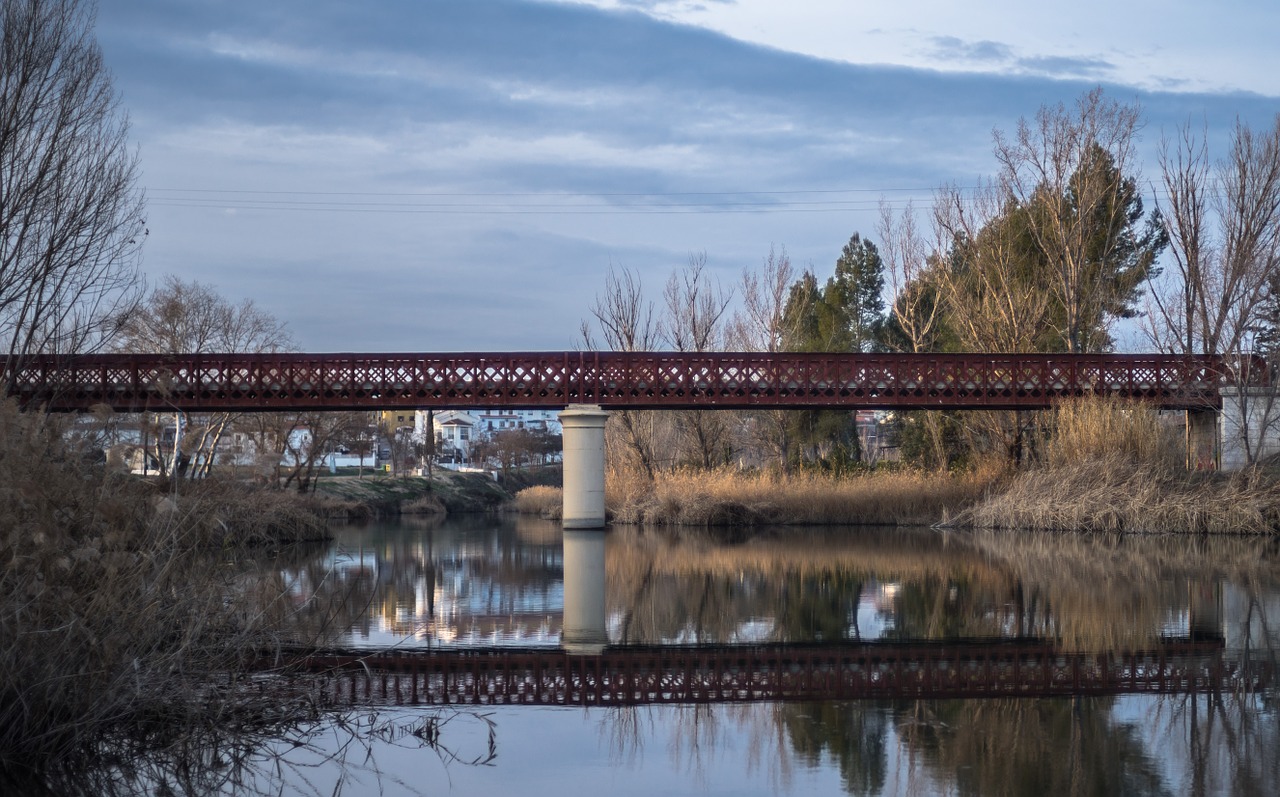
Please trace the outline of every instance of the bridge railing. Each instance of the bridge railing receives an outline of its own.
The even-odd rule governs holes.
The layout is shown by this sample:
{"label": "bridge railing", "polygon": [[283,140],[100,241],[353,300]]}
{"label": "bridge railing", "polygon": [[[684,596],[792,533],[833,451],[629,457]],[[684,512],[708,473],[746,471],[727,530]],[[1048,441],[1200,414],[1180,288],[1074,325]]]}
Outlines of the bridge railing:
{"label": "bridge railing", "polygon": [[1233,365],[1221,358],[1128,354],[1080,355],[1044,354],[859,354],[722,352],[708,353],[575,351],[510,353],[89,355],[73,358],[33,357],[10,374],[13,394],[24,404],[73,411],[104,404],[122,412],[179,408],[193,411],[310,409],[459,408],[484,406],[561,407],[574,403],[598,404],[608,408],[751,407],[948,408],[1043,408],[1062,398],[1095,394],[1149,400],[1170,408],[1218,406],[1222,386],[1268,380],[1266,364]]}

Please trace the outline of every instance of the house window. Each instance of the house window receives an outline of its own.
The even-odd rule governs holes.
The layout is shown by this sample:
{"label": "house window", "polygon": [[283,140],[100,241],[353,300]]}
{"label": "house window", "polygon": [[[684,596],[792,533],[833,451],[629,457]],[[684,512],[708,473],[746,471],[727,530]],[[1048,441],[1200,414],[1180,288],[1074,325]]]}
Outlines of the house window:
{"label": "house window", "polygon": [[459,434],[460,440],[465,441],[469,440],[469,428],[465,427],[461,427],[459,430]]}

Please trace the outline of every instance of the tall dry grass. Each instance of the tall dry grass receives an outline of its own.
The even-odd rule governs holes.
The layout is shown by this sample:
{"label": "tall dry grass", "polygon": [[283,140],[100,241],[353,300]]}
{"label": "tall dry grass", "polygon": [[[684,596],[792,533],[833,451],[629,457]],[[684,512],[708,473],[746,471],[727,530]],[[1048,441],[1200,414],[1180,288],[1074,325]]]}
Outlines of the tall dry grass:
{"label": "tall dry grass", "polygon": [[1048,445],[1045,465],[1016,474],[1005,487],[948,521],[954,527],[998,529],[1028,529],[1067,532],[1236,533],[1274,533],[1280,530],[1280,481],[1260,470],[1245,470],[1230,474],[1187,473],[1184,469],[1181,430],[1161,423],[1155,410],[1144,404],[1107,399],[1082,399],[1062,405],[1055,412],[1054,435]]}
{"label": "tall dry grass", "polygon": [[541,485],[526,488],[520,491],[515,495],[512,507],[518,514],[533,515],[552,520],[561,519],[563,512],[563,492],[561,488]]}
{"label": "tall dry grass", "polygon": [[[851,477],[809,473],[785,476],[762,473],[744,473],[732,470],[667,472],[657,474],[652,482],[637,472],[619,468],[609,469],[606,479],[606,508],[614,523],[685,526],[860,524],[876,525],[929,524],[955,513],[978,499],[1002,474],[1000,467],[991,467],[959,475],[911,471],[877,472]],[[516,495],[516,511],[557,518],[562,495],[556,488],[531,488]]]}
{"label": "tall dry grass", "polygon": [[1059,403],[1052,413],[1052,435],[1048,443],[1046,460],[1049,467],[1069,467],[1091,460],[1125,460],[1160,469],[1176,469],[1182,464],[1183,442],[1178,432],[1163,422],[1155,408],[1145,403],[1125,401],[1112,397],[1087,397]]}
{"label": "tall dry grass", "polygon": [[254,717],[270,710],[262,700],[245,700],[231,676],[248,654],[274,642],[274,633],[291,610],[283,594],[265,595],[239,583],[232,553],[244,544],[316,536],[318,521],[290,499],[267,494],[251,495],[207,484],[177,496],[89,461],[67,445],[56,423],[0,402],[0,653],[0,772],[32,773],[110,748],[171,744],[217,724],[258,721]]}

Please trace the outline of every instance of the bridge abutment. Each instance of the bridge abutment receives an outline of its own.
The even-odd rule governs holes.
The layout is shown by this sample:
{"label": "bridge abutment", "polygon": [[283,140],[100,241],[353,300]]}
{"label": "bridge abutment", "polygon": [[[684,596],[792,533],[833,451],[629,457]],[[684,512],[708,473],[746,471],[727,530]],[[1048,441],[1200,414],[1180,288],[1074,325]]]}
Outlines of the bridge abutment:
{"label": "bridge abutment", "polygon": [[1224,470],[1236,470],[1280,452],[1280,392],[1271,387],[1223,387],[1221,391],[1222,405],[1218,433],[1220,444],[1219,466]]}
{"label": "bridge abutment", "polygon": [[563,503],[562,524],[564,529],[603,529],[606,523],[604,483],[605,459],[605,425],[609,414],[597,405],[571,405],[558,415],[562,428],[563,454]]}

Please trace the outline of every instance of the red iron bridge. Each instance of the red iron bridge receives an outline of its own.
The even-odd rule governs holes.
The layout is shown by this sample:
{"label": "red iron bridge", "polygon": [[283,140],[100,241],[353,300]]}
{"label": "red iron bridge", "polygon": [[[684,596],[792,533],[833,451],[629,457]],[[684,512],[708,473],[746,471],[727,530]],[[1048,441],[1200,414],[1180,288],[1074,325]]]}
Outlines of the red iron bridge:
{"label": "red iron bridge", "polygon": [[1132,354],[939,354],[701,353],[572,351],[515,353],[317,354],[120,354],[28,358],[5,374],[11,393],[25,406],[43,406],[53,411],[83,411],[100,405],[124,412],[171,410],[201,411],[354,410],[397,408],[557,407],[586,403],[608,409],[718,408],[723,409],[843,407],[854,408],[1037,409],[1071,396],[1100,395],[1146,400],[1168,409],[1220,408],[1222,388],[1268,382],[1266,365],[1255,357],[1230,363],[1222,358]]}
{"label": "red iron bridge", "polygon": [[305,680],[325,705],[627,705],[843,699],[927,699],[993,697],[1047,697],[1126,694],[1252,693],[1270,688],[1274,674],[1272,661],[1230,661],[1219,641],[1165,640],[1146,651],[1127,653],[1066,653],[1045,642],[1035,640],[991,643],[917,643],[695,647],[607,648],[599,654],[579,655],[560,650],[470,650],[378,653],[369,655],[334,653],[299,657],[289,662],[293,670],[321,675],[319,681]]}

